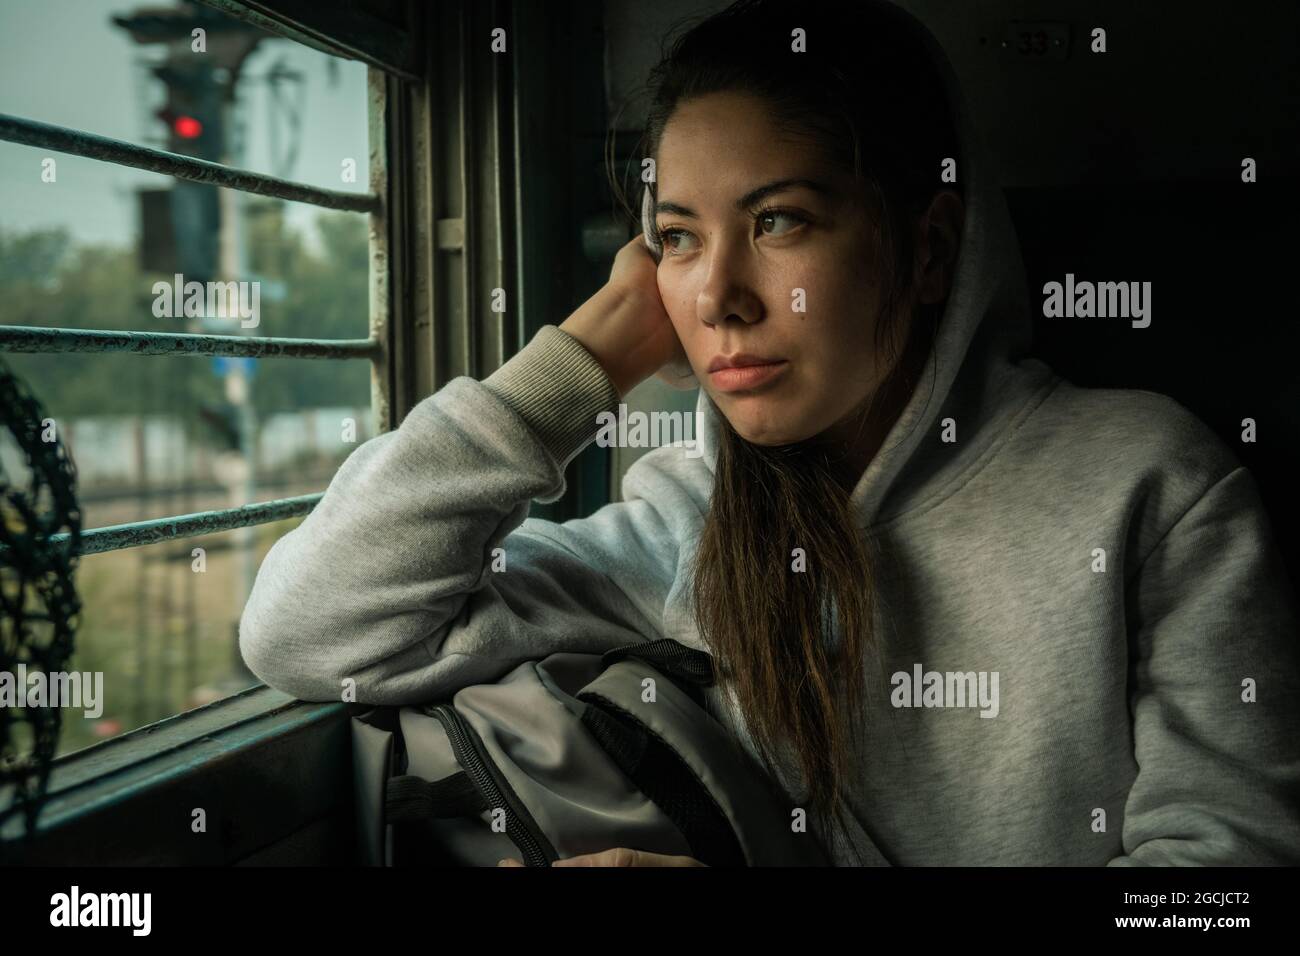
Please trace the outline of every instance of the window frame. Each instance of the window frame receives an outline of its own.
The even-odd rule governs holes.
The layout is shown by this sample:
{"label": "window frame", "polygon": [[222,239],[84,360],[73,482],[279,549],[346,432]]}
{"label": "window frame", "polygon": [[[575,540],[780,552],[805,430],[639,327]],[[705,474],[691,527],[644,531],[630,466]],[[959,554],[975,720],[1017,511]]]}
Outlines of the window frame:
{"label": "window frame", "polygon": [[[195,709],[183,712],[54,759],[34,834],[28,835],[21,814],[10,815],[0,833],[0,858],[11,864],[107,864],[308,862],[313,851],[325,862],[345,860],[352,843],[338,812],[348,801],[346,780],[325,780],[348,772],[348,763],[335,758],[347,741],[351,704],[301,702],[263,684]],[[0,115],[0,138],[261,195],[366,213],[369,218],[369,338],[334,340],[1,326],[0,347],[7,351],[64,352],[111,351],[157,356],[210,355],[370,361],[372,414],[377,432],[392,429],[398,408],[393,302],[396,286],[389,265],[403,258],[409,217],[407,185],[389,175],[387,162],[394,139],[390,109],[420,77],[412,68],[420,6],[412,0],[396,0],[408,19],[409,33],[352,33],[337,42],[311,21],[358,26],[352,4],[340,3],[322,13],[319,4],[203,0],[208,6],[324,52],[368,63],[369,192],[336,192],[32,120]],[[323,492],[195,514],[157,518],[83,531],[78,556],[253,526],[309,513]],[[199,807],[206,813],[205,832],[194,833],[189,813]],[[158,822],[183,811],[166,838],[159,840]],[[279,791],[291,799],[268,802],[267,794]],[[293,860],[276,857],[292,848]]]}
{"label": "window frame", "polygon": [[[377,433],[395,428],[415,405],[458,375],[486,378],[546,324],[556,324],[607,279],[609,250],[588,242],[590,231],[608,239],[608,205],[590,185],[602,162],[604,129],[603,50],[589,26],[601,22],[602,0],[576,0],[552,7],[523,0],[446,0],[426,8],[420,0],[387,0],[388,23],[358,22],[354,3],[311,0],[201,0],[207,5],[335,55],[369,63],[370,235],[370,338],[346,344],[372,360],[372,407]],[[21,840],[22,819],[11,818],[0,833],[0,859],[18,863],[159,864],[353,863],[354,835],[350,717],[369,708],[344,702],[310,703],[261,685],[55,759],[34,838]],[[592,445],[573,462],[564,499],[532,509],[535,516],[559,521],[589,513],[609,499],[609,452]],[[132,351],[173,352],[177,339],[236,341],[188,343],[201,354],[253,355],[244,336],[171,336],[166,339],[128,333]],[[140,546],[160,539],[160,529],[117,527],[84,533],[90,544]],[[273,520],[310,511],[321,494],[233,510],[275,509]],[[530,36],[510,57],[495,57],[482,39],[500,25],[510,38]],[[190,813],[201,806],[207,812],[206,834],[193,833]],[[213,515],[185,516],[187,533],[210,525]],[[507,295],[503,314],[487,308],[498,287]],[[26,331],[0,327],[1,348]],[[556,199],[557,195],[584,196],[582,209]],[[275,346],[317,348],[294,339]],[[556,272],[557,254],[568,266]]]}

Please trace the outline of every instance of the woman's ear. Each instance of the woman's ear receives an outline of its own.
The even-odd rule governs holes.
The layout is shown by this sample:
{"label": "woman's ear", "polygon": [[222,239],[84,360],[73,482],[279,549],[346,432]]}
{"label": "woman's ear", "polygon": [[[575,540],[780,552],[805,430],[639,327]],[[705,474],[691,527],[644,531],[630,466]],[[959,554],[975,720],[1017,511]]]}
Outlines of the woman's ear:
{"label": "woman's ear", "polygon": [[955,190],[943,189],[936,194],[918,222],[916,250],[919,287],[918,303],[927,304],[943,301],[949,294],[955,275],[966,211],[961,197]]}
{"label": "woman's ear", "polygon": [[662,248],[657,236],[653,211],[653,197],[648,183],[643,189],[642,208],[641,215],[644,240],[656,262],[662,261]]}

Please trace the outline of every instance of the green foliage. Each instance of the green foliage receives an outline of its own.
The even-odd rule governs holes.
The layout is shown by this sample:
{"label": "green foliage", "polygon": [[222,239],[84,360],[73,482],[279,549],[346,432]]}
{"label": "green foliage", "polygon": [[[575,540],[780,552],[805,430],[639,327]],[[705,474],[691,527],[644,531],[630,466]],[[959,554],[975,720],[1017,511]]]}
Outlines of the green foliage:
{"label": "green foliage", "polygon": [[[368,332],[368,248],[366,219],[354,213],[321,211],[314,221],[320,252],[311,250],[301,234],[286,225],[282,201],[246,198],[243,225],[251,280],[261,280],[260,324],[252,331],[255,335],[324,338],[365,338]],[[0,302],[4,303],[3,325],[167,332],[202,331],[186,327],[185,320],[153,316],[153,283],[171,277],[142,272],[132,246],[76,245],[62,229],[10,234],[0,230]],[[67,418],[92,415],[182,413],[192,424],[197,404],[220,405],[224,400],[222,384],[207,356],[142,356],[118,353],[5,354],[6,360],[27,382],[53,416]],[[258,417],[304,408],[367,404],[369,393],[368,363],[293,359],[259,360],[252,393]]]}

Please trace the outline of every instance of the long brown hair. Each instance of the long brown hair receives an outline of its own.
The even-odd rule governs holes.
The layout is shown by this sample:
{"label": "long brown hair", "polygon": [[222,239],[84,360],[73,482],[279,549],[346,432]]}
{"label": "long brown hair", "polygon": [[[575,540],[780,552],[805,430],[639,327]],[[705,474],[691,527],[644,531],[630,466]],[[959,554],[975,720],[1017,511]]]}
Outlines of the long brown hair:
{"label": "long brown hair", "polygon": [[[863,725],[866,654],[874,647],[875,558],[850,507],[849,492],[859,476],[846,473],[835,449],[815,439],[783,446],[758,446],[741,438],[721,416],[712,496],[694,558],[692,598],[697,625],[713,654],[722,680],[731,687],[760,756],[772,771],[775,761],[797,766],[813,812],[822,822],[845,814],[844,793]],[[914,277],[912,221],[940,188],[940,161],[960,154],[943,82],[918,38],[899,28],[895,11],[885,4],[839,5],[813,1],[741,0],[681,34],[650,75],[650,106],[639,155],[656,157],[666,123],[682,101],[709,93],[735,90],[760,96],[780,130],[809,138],[858,180],[866,208],[879,210],[879,267],[887,282],[874,343],[889,373],[857,414],[863,428],[877,416],[895,416],[910,395],[935,333],[942,302],[903,313]],[[792,30],[804,28],[808,52],[792,52]],[[620,182],[613,180],[615,193],[630,216],[638,218]]]}

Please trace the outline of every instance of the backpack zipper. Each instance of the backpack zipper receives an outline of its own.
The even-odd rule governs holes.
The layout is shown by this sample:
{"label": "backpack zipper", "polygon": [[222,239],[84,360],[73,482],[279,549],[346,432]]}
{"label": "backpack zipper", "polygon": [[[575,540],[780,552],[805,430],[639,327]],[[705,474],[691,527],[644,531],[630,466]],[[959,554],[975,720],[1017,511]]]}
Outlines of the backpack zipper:
{"label": "backpack zipper", "polygon": [[506,833],[521,851],[527,866],[549,866],[558,855],[508,783],[494,765],[476,731],[452,705],[443,704],[424,708],[425,713],[435,717],[443,724],[458,760],[492,807],[503,807],[507,810]]}

